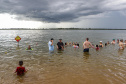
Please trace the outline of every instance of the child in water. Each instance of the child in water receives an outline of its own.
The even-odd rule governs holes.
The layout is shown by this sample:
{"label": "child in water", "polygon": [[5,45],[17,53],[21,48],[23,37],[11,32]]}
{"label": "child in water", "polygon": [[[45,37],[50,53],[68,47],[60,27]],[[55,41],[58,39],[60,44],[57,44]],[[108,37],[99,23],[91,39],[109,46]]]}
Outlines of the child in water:
{"label": "child in water", "polygon": [[96,50],[99,50],[100,49],[98,45],[96,45]]}
{"label": "child in water", "polygon": [[25,67],[23,67],[23,61],[19,61],[19,68],[18,66],[15,72],[16,73],[18,73],[16,74],[20,76],[25,75],[23,74],[28,71],[25,70]]}
{"label": "child in water", "polygon": [[31,50],[31,46],[29,45],[27,49],[30,50]]}
{"label": "child in water", "polygon": [[74,48],[78,48],[80,47],[76,45],[78,44],[73,45]]}
{"label": "child in water", "polygon": [[25,49],[27,50],[33,50],[29,44],[28,48]]}
{"label": "child in water", "polygon": [[105,46],[107,46],[107,43],[105,43]]}
{"label": "child in water", "polygon": [[65,44],[65,48],[67,45],[67,41]]}

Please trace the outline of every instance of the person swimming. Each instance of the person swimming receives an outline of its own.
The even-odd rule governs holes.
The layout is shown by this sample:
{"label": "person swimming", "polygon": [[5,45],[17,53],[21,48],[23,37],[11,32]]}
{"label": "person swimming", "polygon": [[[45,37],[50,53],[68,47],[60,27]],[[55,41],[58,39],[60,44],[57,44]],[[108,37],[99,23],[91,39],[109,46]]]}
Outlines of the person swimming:
{"label": "person swimming", "polygon": [[32,50],[31,46],[29,45],[27,49],[26,47],[26,50]]}

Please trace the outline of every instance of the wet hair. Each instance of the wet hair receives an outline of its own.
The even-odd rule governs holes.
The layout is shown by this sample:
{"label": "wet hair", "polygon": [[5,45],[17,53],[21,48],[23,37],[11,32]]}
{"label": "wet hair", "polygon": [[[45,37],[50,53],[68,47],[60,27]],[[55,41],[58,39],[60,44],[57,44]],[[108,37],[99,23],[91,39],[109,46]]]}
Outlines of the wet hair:
{"label": "wet hair", "polygon": [[107,46],[107,43],[105,43],[105,46]]}
{"label": "wet hair", "polygon": [[98,45],[95,46],[98,47]]}
{"label": "wet hair", "polygon": [[23,61],[19,61],[19,64],[20,66],[23,65]]}
{"label": "wet hair", "polygon": [[90,38],[86,38],[87,42],[89,39]]}
{"label": "wet hair", "polygon": [[77,46],[79,46],[79,43],[77,43]]}
{"label": "wet hair", "polygon": [[120,39],[121,42],[123,42],[123,39]]}

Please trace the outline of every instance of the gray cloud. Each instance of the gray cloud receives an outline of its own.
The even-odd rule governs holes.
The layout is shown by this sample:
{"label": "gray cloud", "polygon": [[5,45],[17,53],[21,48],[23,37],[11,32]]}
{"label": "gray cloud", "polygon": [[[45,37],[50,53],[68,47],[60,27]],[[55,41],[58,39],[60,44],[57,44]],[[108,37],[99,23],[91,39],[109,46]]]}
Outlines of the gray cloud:
{"label": "gray cloud", "polygon": [[95,15],[106,12],[107,11],[116,11],[125,10],[126,8],[126,1],[122,0],[117,0],[113,2],[110,0],[77,0],[1,0],[0,3],[0,13],[6,13],[13,14],[19,16],[15,19],[23,20],[21,19],[38,20],[36,21],[52,22],[68,22],[75,21],[75,19],[76,19],[83,16]]}

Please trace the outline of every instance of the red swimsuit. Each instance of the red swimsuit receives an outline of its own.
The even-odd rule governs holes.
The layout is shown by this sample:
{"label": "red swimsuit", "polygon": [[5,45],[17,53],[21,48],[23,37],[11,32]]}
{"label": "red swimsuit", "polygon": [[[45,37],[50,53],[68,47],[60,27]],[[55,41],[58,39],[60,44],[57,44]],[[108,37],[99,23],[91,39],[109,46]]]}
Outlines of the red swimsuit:
{"label": "red swimsuit", "polygon": [[26,73],[25,67],[17,67],[16,71],[14,72],[17,72],[17,75],[23,75],[24,73],[25,71]]}

